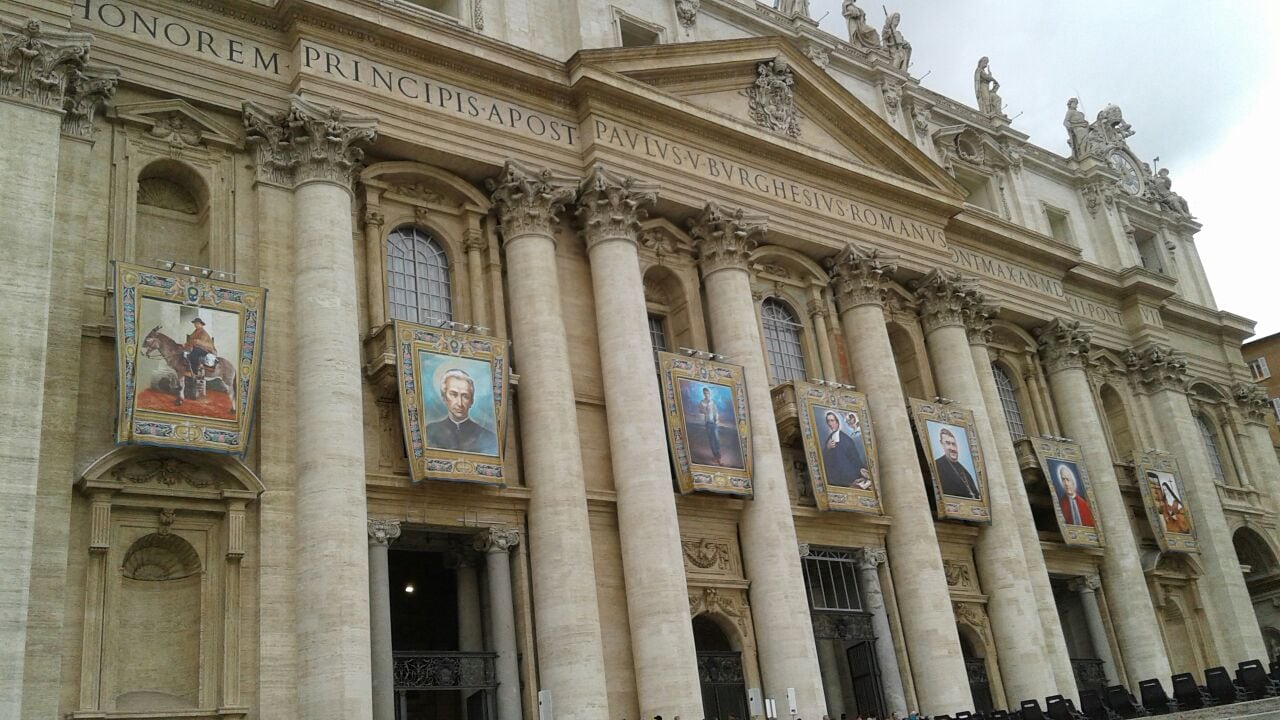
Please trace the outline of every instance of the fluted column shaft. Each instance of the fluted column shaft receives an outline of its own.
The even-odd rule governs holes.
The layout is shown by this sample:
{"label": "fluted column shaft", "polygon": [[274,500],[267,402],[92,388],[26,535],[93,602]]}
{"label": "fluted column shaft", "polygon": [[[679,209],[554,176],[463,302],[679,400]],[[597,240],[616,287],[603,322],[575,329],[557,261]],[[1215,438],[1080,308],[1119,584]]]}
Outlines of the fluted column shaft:
{"label": "fluted column shaft", "polygon": [[1095,509],[1100,518],[1105,540],[1102,579],[1107,588],[1112,620],[1131,688],[1144,678],[1170,678],[1170,670],[1131,527],[1129,511],[1120,490],[1107,440],[1084,367],[1090,348],[1090,335],[1075,322],[1056,321],[1037,331],[1053,401],[1064,434],[1080,443],[1084,462],[1091,480]]}
{"label": "fluted column shaft", "polygon": [[373,720],[395,720],[394,664],[390,602],[388,546],[401,534],[400,522],[369,520],[368,525],[369,547],[369,600]]}
{"label": "fluted column shaft", "polygon": [[590,529],[581,456],[576,402],[559,287],[554,234],[555,215],[574,194],[572,180],[529,170],[509,161],[500,177],[490,183],[501,221],[507,267],[515,269],[507,277],[515,369],[519,374],[518,402],[522,440],[524,478],[531,491],[529,503],[529,547],[541,688],[549,692],[558,720],[597,720],[609,714]]}
{"label": "fluted column shaft", "polygon": [[751,412],[750,423],[753,457],[753,501],[746,503],[739,528],[747,577],[751,581],[750,598],[766,697],[776,698],[785,707],[788,687],[795,689],[800,717],[822,717],[825,705],[792,515],[755,308],[747,268],[747,255],[764,231],[764,219],[745,216],[741,211],[731,212],[709,204],[691,227],[698,249],[715,351],[744,367],[744,378]]}
{"label": "fluted column shaft", "polygon": [[950,713],[973,706],[956,623],[948,603],[949,593],[933,519],[884,316],[882,286],[896,266],[876,252],[850,246],[838,256],[833,266],[835,296],[856,384],[867,396],[875,424],[879,467],[879,487],[887,513],[893,519],[886,542],[890,563],[900,571],[894,573],[894,589],[920,709],[925,714]]}
{"label": "fluted column shaft", "polygon": [[1086,576],[1073,581],[1071,588],[1079,594],[1084,611],[1088,633],[1095,652],[1103,664],[1103,671],[1108,685],[1119,683],[1108,637],[1105,630],[1100,604],[1097,597],[1097,590],[1101,585],[1101,579],[1096,576]]}
{"label": "fluted column shaft", "polygon": [[827,319],[829,314],[822,291],[816,287],[811,287],[808,309],[814,328],[822,375],[822,379],[830,381],[836,381],[836,371],[829,340]]}
{"label": "fluted column shaft", "polygon": [[1022,699],[1044,697],[1057,683],[1045,653],[1045,642],[1038,609],[1008,491],[991,423],[974,365],[964,324],[964,312],[975,302],[980,303],[982,297],[956,276],[936,271],[917,284],[930,361],[939,393],[972,409],[981,447],[986,451],[987,496],[991,513],[991,524],[980,531],[974,553],[983,588],[989,597],[987,608],[998,653],[1002,680],[1009,705],[1015,708]]}
{"label": "fluted column shaft", "polygon": [[1128,358],[1139,385],[1148,393],[1152,410],[1161,421],[1158,426],[1163,446],[1176,456],[1181,474],[1180,481],[1190,509],[1204,574],[1198,586],[1207,601],[1204,607],[1218,653],[1218,664],[1232,666],[1239,661],[1268,657],[1223,509],[1205,442],[1186,396],[1186,363],[1177,352],[1157,346],[1149,346]]}
{"label": "fluted column shaft", "polygon": [[519,531],[513,528],[491,527],[478,535],[473,542],[476,550],[485,553],[486,583],[489,601],[489,625],[494,651],[497,655],[495,666],[498,683],[496,692],[497,720],[518,720],[522,717],[516,636],[509,552],[519,541]]}
{"label": "fluted column shaft", "polygon": [[887,710],[904,718],[907,713],[906,700],[892,635],[879,578],[879,566],[887,560],[886,551],[879,549],[863,549],[858,559],[858,578],[865,604],[864,610],[870,613],[875,637],[875,651],[881,679],[881,685]]}
{"label": "fluted column shaft", "polygon": [[639,222],[645,209],[655,201],[656,186],[616,175],[597,166],[582,184],[578,214],[588,248],[610,444],[632,652],[641,717],[699,717],[703,712],[681,544],[659,387],[648,348],[650,340],[643,283],[637,250]]}

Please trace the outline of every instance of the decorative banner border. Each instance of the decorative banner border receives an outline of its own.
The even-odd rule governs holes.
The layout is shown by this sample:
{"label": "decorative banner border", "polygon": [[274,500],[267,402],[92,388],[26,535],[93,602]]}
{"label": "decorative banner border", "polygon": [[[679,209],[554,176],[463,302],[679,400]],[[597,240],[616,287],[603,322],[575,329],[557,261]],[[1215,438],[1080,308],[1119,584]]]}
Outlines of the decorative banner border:
{"label": "decorative banner border", "polygon": [[752,498],[752,458],[748,403],[742,367],[658,351],[657,357],[669,443],[680,493],[707,492]]}
{"label": "decorative banner border", "polygon": [[1199,547],[1191,514],[1185,503],[1185,493],[1176,461],[1171,454],[1156,450],[1149,450],[1134,456],[1137,483],[1141,491],[1157,544],[1164,552],[1199,553]]}
{"label": "decorative banner border", "polygon": [[[126,263],[115,263],[117,394],[116,443],[175,447],[246,456],[258,392],[266,289]],[[201,355],[212,359],[210,365],[200,362]]]}
{"label": "decorative banner border", "polygon": [[[991,520],[985,463],[972,411],[955,403],[944,404],[909,398],[909,409],[931,479],[936,516],[940,519],[950,519],[989,524]],[[944,455],[944,448],[935,444],[932,437],[949,434],[956,440],[959,463],[968,478],[951,471],[943,475],[936,461]],[[972,492],[959,489],[973,483]],[[972,467],[963,464],[967,456]],[[945,427],[946,433],[938,432]]]}
{"label": "decorative banner border", "polygon": [[[401,415],[412,479],[415,483],[431,479],[505,486],[504,462],[509,388],[509,366],[505,339],[428,326],[397,320],[394,324]],[[453,421],[446,396],[451,398],[463,421]]]}
{"label": "decorative banner border", "polygon": [[[1104,543],[1097,507],[1079,444],[1073,441],[1038,437],[1028,439],[1033,445],[1053,501],[1054,509],[1065,544],[1071,546],[1102,547]],[[1071,504],[1075,504],[1082,523],[1072,525],[1069,515]],[[1069,482],[1075,489],[1075,499],[1068,501],[1066,487]]]}
{"label": "decorative banner border", "polygon": [[[817,385],[802,381],[792,381],[797,401],[802,440],[815,500],[820,509],[825,510],[882,514],[883,510],[878,494],[878,458],[870,412],[865,394],[850,389]],[[836,429],[831,431],[829,416],[835,418]],[[831,443],[833,432],[838,439]]]}

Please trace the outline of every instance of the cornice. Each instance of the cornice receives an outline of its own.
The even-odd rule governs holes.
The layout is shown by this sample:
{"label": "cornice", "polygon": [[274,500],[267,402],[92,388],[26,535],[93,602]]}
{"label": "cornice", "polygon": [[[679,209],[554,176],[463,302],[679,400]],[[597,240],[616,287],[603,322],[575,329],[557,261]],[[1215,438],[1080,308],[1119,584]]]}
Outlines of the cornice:
{"label": "cornice", "polygon": [[1167,326],[1191,329],[1209,334],[1235,344],[1241,344],[1254,334],[1255,321],[1226,311],[1215,310],[1194,304],[1179,297],[1172,297],[1167,300],[1162,310],[1162,317]]}
{"label": "cornice", "polygon": [[987,247],[994,247],[1013,252],[1018,262],[1042,263],[1059,272],[1065,273],[1079,266],[1084,260],[1079,248],[992,214],[979,214],[966,207],[961,213],[953,217],[946,229],[949,237],[973,238],[979,242],[975,250],[983,250]]}

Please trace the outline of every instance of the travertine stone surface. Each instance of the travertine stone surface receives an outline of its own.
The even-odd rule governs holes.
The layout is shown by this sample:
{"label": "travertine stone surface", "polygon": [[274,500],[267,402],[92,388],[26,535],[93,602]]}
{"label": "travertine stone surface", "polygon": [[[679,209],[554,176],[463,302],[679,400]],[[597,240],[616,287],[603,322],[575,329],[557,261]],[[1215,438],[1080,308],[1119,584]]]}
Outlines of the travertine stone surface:
{"label": "travertine stone surface", "polygon": [[1118,676],[1105,627],[1097,592],[1101,585],[1101,578],[1095,575],[1091,575],[1075,579],[1071,585],[1071,589],[1080,594],[1090,640],[1098,657],[1103,663],[1103,671],[1108,684],[1118,683]]}
{"label": "travertine stone surface", "polygon": [[602,643],[576,411],[561,304],[553,230],[558,213],[574,194],[573,181],[508,162],[501,175],[489,184],[501,223],[507,266],[521,269],[507,276],[514,358],[513,369],[520,374],[519,405],[525,480],[531,491],[529,537],[541,688],[550,692],[557,719],[592,720],[608,715]]}
{"label": "travertine stone surface", "polygon": [[948,587],[932,516],[891,345],[886,328],[883,304],[884,283],[896,268],[892,259],[872,250],[850,246],[838,255],[833,266],[833,287],[857,387],[867,395],[877,428],[878,455],[881,463],[880,487],[888,514],[894,519],[886,541],[890,566],[901,570],[894,574],[895,591],[921,713],[948,713],[973,706],[955,619],[949,607],[936,599],[948,597]]}
{"label": "travertine stone surface", "polygon": [[636,244],[640,221],[655,199],[656,187],[596,166],[580,186],[577,212],[590,259],[608,427],[630,625],[632,650],[641,716],[700,716],[702,704],[692,628],[688,620],[687,591],[660,394],[651,354],[642,351],[650,341],[644,290]]}
{"label": "travertine stone surface", "polygon": [[388,553],[390,544],[401,534],[400,522],[371,519],[368,523],[369,545],[369,599],[371,650],[372,698],[372,720],[395,720],[394,670]]}
{"label": "travertine stone surface", "polygon": [[497,720],[519,720],[522,716],[511,574],[510,553],[519,542],[520,534],[516,528],[493,526],[474,537],[474,549],[484,554],[486,587],[488,592],[489,628],[493,652],[497,653],[495,667],[498,683],[496,694]]}
{"label": "travertine stone surface", "polygon": [[858,579],[866,605],[865,610],[871,613],[875,637],[875,652],[880,673],[885,705],[889,712],[905,716],[908,710],[890,627],[879,577],[879,567],[887,561],[887,553],[881,548],[863,548],[858,557]]}
{"label": "travertine stone surface", "polygon": [[1149,593],[1133,591],[1146,586],[1135,540],[1129,530],[1129,511],[1121,494],[1107,441],[1084,368],[1091,348],[1090,332],[1075,321],[1055,321],[1036,331],[1054,402],[1064,434],[1080,443],[1106,539],[1102,577],[1106,587],[1112,620],[1130,685],[1135,687],[1142,679],[1170,677],[1169,664],[1157,625],[1155,612]]}
{"label": "travertine stone surface", "polygon": [[795,690],[800,717],[823,715],[825,705],[818,662],[791,512],[756,313],[747,270],[747,255],[765,232],[764,219],[708,204],[690,226],[701,264],[714,351],[743,366],[749,403],[753,461],[753,501],[745,505],[741,520],[741,538],[747,574],[751,579],[750,600],[759,649],[765,696],[785,701],[788,687]]}

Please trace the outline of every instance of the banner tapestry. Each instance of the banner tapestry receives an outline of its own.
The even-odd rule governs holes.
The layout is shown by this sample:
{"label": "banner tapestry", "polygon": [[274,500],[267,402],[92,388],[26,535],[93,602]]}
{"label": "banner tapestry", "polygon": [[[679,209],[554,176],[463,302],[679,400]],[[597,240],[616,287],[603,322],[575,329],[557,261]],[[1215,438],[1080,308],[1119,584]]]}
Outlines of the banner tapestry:
{"label": "banner tapestry", "polygon": [[972,410],[955,403],[932,402],[911,398],[909,402],[909,409],[931,479],[930,487],[937,518],[989,524],[991,520],[984,459]]}
{"label": "banner tapestry", "polygon": [[878,495],[878,460],[870,412],[865,395],[852,389],[817,385],[801,381],[793,381],[802,440],[815,500],[819,509],[882,514],[883,510]]}
{"label": "banner tapestry", "polygon": [[1029,439],[1034,448],[1054,502],[1054,509],[1065,544],[1071,546],[1102,547],[1104,542],[1099,519],[1095,509],[1094,497],[1079,444],[1070,440],[1040,437]]}
{"label": "banner tapestry", "polygon": [[742,367],[664,352],[657,352],[668,438],[678,485],[682,493],[705,492],[752,497],[752,463],[748,403]]}
{"label": "banner tapestry", "polygon": [[1185,505],[1181,477],[1174,457],[1169,453],[1157,450],[1150,450],[1136,454],[1134,459],[1137,483],[1142,493],[1155,538],[1162,551],[1168,552],[1199,553],[1199,548],[1190,511]]}

